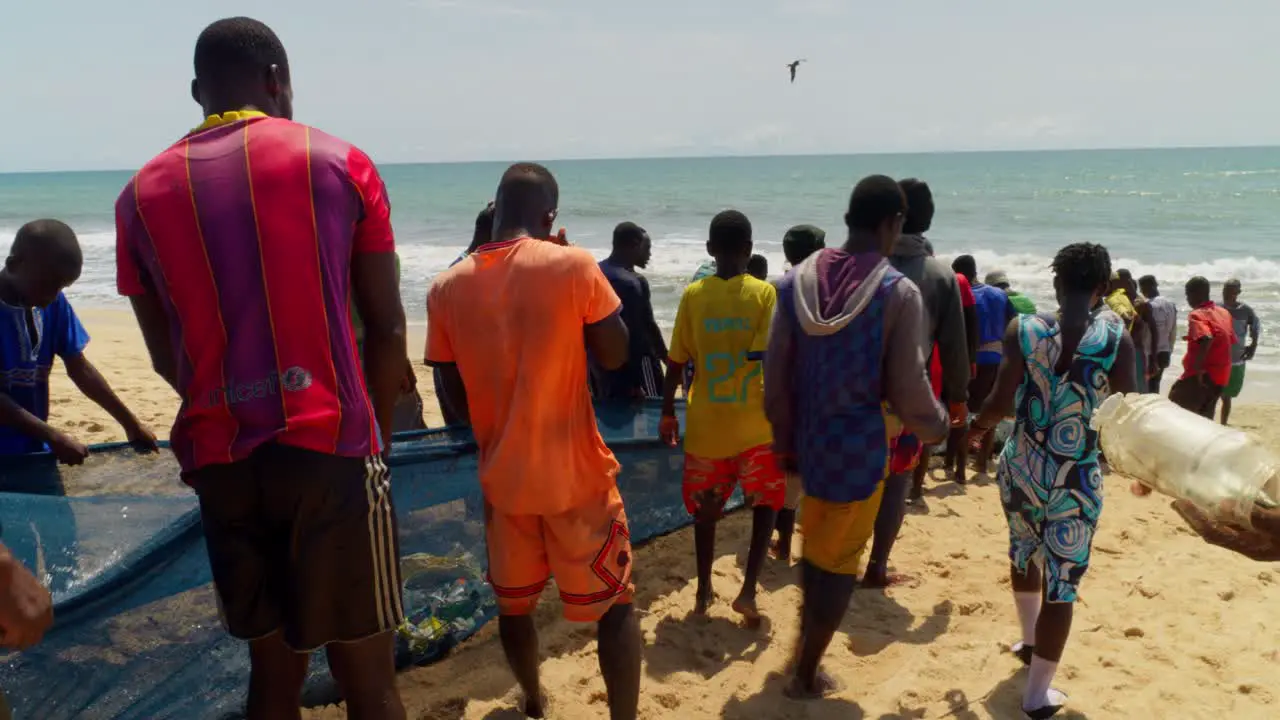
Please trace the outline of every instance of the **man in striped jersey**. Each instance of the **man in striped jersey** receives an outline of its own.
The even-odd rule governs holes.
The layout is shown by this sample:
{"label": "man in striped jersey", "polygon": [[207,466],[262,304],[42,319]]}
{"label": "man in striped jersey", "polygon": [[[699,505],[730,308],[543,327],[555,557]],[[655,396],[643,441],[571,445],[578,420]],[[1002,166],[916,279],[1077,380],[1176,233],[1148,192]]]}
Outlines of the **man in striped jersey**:
{"label": "man in striped jersey", "polygon": [[[325,646],[330,668],[354,718],[404,718],[395,683],[392,632],[402,619],[396,528],[384,451],[389,448],[393,411],[407,362],[404,313],[397,290],[394,242],[385,187],[368,156],[346,142],[293,122],[287,56],[277,36],[259,21],[235,17],[210,24],[196,42],[193,93],[207,120],[144,166],[123,191],[116,205],[118,288],[130,299],[156,370],[183,398],[170,440],[186,480],[198,494],[215,587],[224,624],[233,636],[250,642],[249,718],[296,718],[310,651]],[[363,375],[348,307],[352,298],[365,327]]]}

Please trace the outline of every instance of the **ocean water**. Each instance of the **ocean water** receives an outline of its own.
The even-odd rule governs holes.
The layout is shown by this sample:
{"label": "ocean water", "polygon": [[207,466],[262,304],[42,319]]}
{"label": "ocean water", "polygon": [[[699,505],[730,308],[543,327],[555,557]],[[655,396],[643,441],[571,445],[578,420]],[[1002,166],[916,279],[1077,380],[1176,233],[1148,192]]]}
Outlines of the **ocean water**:
{"label": "ocean water", "polygon": [[[1255,368],[1280,371],[1280,334],[1267,330],[1280,327],[1280,148],[1144,150],[567,161],[547,163],[561,183],[561,221],[571,241],[605,257],[614,224],[629,219],[647,228],[655,242],[648,270],[660,323],[671,325],[679,293],[705,256],[705,231],[713,214],[728,207],[744,211],[753,221],[757,251],[769,257],[771,275],[784,272],[780,241],[786,227],[813,222],[828,231],[828,245],[838,245],[844,235],[842,217],[853,183],[870,172],[928,180],[938,209],[930,236],[940,257],[974,254],[981,274],[998,269],[1008,272],[1016,289],[1047,305],[1052,295],[1048,266],[1057,248],[1077,240],[1102,243],[1110,249],[1115,267],[1158,276],[1164,293],[1185,306],[1181,285],[1193,275],[1204,275],[1216,284],[1234,276],[1244,283],[1244,297],[1263,318],[1264,334]],[[469,242],[475,215],[493,195],[503,163],[383,165],[404,269],[403,294],[411,322],[424,321],[424,293],[430,282]],[[62,219],[77,229],[86,254],[85,274],[69,294],[76,304],[118,306],[113,278],[113,203],[130,172],[0,174],[0,238],[8,238],[26,220],[44,216]]]}

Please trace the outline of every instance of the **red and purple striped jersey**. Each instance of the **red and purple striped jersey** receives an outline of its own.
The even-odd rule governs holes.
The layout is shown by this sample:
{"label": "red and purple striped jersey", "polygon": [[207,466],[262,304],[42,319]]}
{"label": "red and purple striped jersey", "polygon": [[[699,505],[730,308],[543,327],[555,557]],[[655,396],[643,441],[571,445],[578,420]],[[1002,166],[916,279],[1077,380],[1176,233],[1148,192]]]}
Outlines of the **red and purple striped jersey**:
{"label": "red and purple striped jersey", "polygon": [[370,158],[354,146],[301,124],[251,113],[229,113],[190,133],[144,166],[123,191],[116,204],[118,291],[125,296],[154,293],[166,308],[183,402],[170,439],[184,471],[244,459],[258,446],[271,441],[341,456],[367,456],[380,450],[380,435],[362,375],[349,313],[352,255],[395,251],[386,189]]}

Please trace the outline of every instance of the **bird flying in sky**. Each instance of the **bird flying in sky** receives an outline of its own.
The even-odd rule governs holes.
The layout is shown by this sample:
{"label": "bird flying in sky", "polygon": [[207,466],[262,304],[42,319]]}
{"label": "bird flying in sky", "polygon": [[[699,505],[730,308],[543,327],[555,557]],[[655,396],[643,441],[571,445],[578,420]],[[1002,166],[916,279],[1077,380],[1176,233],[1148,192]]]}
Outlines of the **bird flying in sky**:
{"label": "bird flying in sky", "polygon": [[786,65],[790,71],[790,79],[791,83],[794,83],[796,76],[797,70],[800,64],[807,60],[802,59],[798,59]]}

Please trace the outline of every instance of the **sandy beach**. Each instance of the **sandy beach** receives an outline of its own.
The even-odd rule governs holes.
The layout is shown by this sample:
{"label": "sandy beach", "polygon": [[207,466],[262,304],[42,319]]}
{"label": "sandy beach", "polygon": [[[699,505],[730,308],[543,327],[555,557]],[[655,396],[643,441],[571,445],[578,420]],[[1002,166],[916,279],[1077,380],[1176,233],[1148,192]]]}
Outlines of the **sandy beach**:
{"label": "sandy beach", "polygon": [[[1018,634],[1007,574],[1007,531],[994,481],[980,476],[965,489],[942,481],[937,470],[924,507],[910,514],[894,553],[896,568],[914,580],[884,592],[860,592],[827,657],[827,669],[847,685],[839,697],[799,704],[782,697],[782,670],[794,648],[799,597],[794,569],[774,563],[765,570],[760,604],[769,619],[759,631],[742,628],[727,604],[740,582],[750,518],[735,515],[721,526],[715,580],[721,599],[708,619],[687,619],[694,600],[692,534],[687,529],[656,541],[637,551],[636,582],[646,648],[641,718],[719,718],[1017,718],[1024,672],[1005,648]],[[1058,684],[1070,697],[1068,718],[1270,718],[1280,716],[1280,582],[1280,563],[1258,563],[1204,542],[1171,510],[1168,499],[1131,497],[1123,480],[1113,479]],[[517,717],[515,688],[492,624],[442,663],[402,674],[400,682],[410,717],[438,720],[504,720]],[[80,314],[93,339],[87,353],[133,410],[162,437],[166,436],[178,400],[150,370],[146,351],[128,312],[89,309]],[[568,720],[607,718],[595,653],[594,628],[565,623],[550,590],[539,617],[543,657],[543,681],[553,700],[553,717]],[[89,443],[122,439],[110,417],[77,393],[60,370],[55,370],[51,421]],[[1280,406],[1255,402],[1237,410],[1235,424],[1280,448]],[[172,488],[75,486],[71,493],[182,491]],[[440,423],[428,371],[418,369],[432,425]],[[340,708],[308,710],[308,718],[343,718]],[[410,357],[421,356],[422,328],[410,340]]]}

